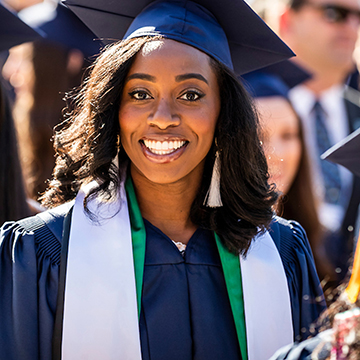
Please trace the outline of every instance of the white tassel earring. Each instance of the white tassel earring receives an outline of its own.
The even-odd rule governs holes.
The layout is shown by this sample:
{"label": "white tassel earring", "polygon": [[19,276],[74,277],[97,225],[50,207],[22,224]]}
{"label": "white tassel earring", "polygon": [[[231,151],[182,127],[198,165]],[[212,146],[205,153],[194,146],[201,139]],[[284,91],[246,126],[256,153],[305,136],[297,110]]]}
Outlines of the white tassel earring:
{"label": "white tassel earring", "polygon": [[121,148],[121,139],[119,134],[118,133],[117,138],[116,146],[118,150]]}
{"label": "white tassel earring", "polygon": [[[221,198],[220,187],[220,174],[221,166],[220,155],[219,150],[217,150],[215,155],[215,159],[212,174],[211,182],[208,190],[203,204],[204,205],[211,208],[222,207],[223,205]],[[216,139],[215,141],[215,145],[216,143]]]}

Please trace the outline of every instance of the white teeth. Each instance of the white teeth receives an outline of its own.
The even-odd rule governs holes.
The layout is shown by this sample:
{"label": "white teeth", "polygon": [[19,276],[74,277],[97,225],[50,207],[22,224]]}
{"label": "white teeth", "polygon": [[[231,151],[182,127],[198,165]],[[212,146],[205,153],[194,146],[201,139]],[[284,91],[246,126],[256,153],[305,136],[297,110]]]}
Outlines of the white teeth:
{"label": "white teeth", "polygon": [[147,140],[143,140],[145,146],[153,153],[159,155],[166,155],[171,153],[183,146],[187,142],[183,141],[162,141]]}

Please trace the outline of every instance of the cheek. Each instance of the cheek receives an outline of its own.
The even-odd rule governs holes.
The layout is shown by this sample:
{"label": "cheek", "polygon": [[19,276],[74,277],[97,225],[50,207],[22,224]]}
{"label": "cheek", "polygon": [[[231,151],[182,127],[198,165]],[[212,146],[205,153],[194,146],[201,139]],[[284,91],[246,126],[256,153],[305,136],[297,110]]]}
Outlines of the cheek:
{"label": "cheek", "polygon": [[202,129],[202,135],[203,141],[200,142],[203,149],[200,150],[204,152],[204,154],[207,154],[211,147],[214,141],[215,131],[217,120],[218,119],[211,119],[211,121],[207,121],[204,125]]}
{"label": "cheek", "polygon": [[216,127],[218,116],[218,110],[214,105],[205,109],[200,109],[194,112],[184,113],[182,118],[185,125],[189,127],[193,133],[198,139],[198,141],[204,145],[210,144],[212,143]]}
{"label": "cheek", "polygon": [[287,151],[285,151],[283,159],[284,165],[289,182],[292,182],[297,172],[299,165],[301,157],[302,151],[301,143],[300,140],[294,140],[290,142],[289,143],[285,148]]}
{"label": "cheek", "polygon": [[301,143],[299,139],[287,140],[277,138],[265,143],[264,146],[265,154],[267,158],[269,167],[283,166],[281,167],[287,172],[291,173],[296,172],[298,166],[300,161],[302,150]]}
{"label": "cheek", "polygon": [[196,125],[197,129],[196,132],[200,135],[204,136],[212,134],[213,135],[215,131],[217,120],[218,119],[214,118],[212,114],[206,114],[208,115],[204,116],[198,120]]}
{"label": "cheek", "polygon": [[203,121],[202,122],[202,126],[203,132],[207,133],[212,132],[210,133],[214,134],[218,119],[220,111],[220,104],[219,99],[215,98],[210,107],[204,111],[203,110],[202,117]]}
{"label": "cheek", "polygon": [[299,163],[302,151],[302,148],[301,143],[299,139],[294,140],[290,141],[289,142],[286,147],[287,150],[285,155],[288,159],[289,157],[289,162],[293,163],[294,165]]}
{"label": "cheek", "polygon": [[132,112],[126,109],[123,109],[119,111],[119,120],[120,132],[121,142],[125,149],[126,151],[127,144],[131,142],[132,135],[136,129],[137,127],[138,129],[139,125],[135,120],[137,118],[133,116]]}

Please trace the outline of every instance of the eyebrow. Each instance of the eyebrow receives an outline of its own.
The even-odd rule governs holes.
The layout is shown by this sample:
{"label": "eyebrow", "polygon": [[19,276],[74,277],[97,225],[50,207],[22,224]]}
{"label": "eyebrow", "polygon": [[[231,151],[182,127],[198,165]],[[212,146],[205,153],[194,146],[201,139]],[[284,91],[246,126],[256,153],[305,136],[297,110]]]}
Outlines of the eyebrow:
{"label": "eyebrow", "polygon": [[[185,73],[187,74],[182,74],[175,77],[175,82],[179,82],[190,79],[194,79],[194,78],[204,82],[208,85],[208,81],[205,78],[205,77],[200,74],[196,73]],[[127,82],[133,79],[137,79],[144,80],[152,82],[156,82],[156,77],[153,76],[148,74],[142,73],[135,73],[131,75],[130,75],[126,78],[126,82]]]}
{"label": "eyebrow", "polygon": [[201,74],[195,73],[187,73],[185,74],[179,75],[175,77],[175,81],[178,82],[184,81],[185,80],[192,79],[194,78],[204,82],[207,84],[208,84],[208,82]]}
{"label": "eyebrow", "polygon": [[157,79],[153,76],[143,73],[135,73],[127,77],[125,81],[127,82],[133,79],[137,79],[144,80],[152,82],[155,82],[156,80]]}

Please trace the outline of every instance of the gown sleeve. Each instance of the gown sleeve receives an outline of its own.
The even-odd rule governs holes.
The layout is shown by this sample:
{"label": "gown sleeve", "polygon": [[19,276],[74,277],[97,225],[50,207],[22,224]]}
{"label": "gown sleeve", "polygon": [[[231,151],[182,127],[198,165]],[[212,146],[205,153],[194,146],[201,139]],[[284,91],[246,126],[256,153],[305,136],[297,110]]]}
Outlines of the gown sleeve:
{"label": "gown sleeve", "polygon": [[[0,230],[0,360],[51,360],[51,347],[56,306],[61,245],[59,240],[52,236],[52,241],[36,241],[33,231],[25,229],[21,222],[6,222]],[[31,225],[33,217],[25,220]]]}
{"label": "gown sleeve", "polygon": [[279,251],[284,267],[288,283],[289,291],[291,300],[292,316],[295,340],[301,341],[316,333],[316,322],[322,312],[326,309],[326,305],[323,293],[314,263],[313,257],[307,237],[304,230],[301,225],[294,221],[288,221],[281,218],[278,218],[272,223],[270,232]]}

